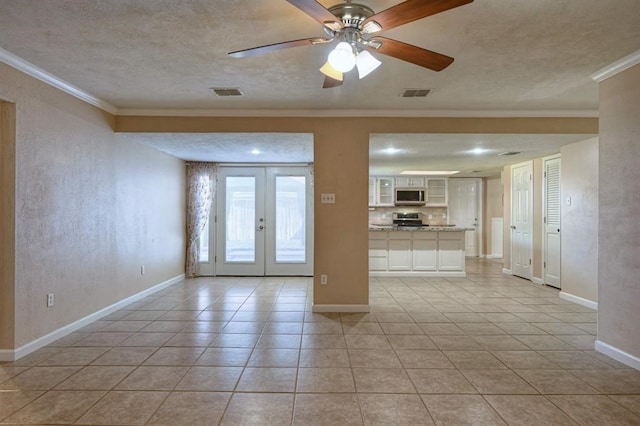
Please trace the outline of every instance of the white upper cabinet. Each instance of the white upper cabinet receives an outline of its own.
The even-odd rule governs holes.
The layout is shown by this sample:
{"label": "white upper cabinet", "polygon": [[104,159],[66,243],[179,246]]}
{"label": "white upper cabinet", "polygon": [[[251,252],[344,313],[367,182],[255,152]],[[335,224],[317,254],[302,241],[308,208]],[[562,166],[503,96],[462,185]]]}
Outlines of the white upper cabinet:
{"label": "white upper cabinet", "polygon": [[442,207],[446,207],[448,202],[447,194],[448,192],[447,188],[448,178],[434,177],[386,176],[388,177],[369,177],[369,206],[394,206],[395,188],[426,188],[426,206]]}
{"label": "white upper cabinet", "polygon": [[427,206],[447,206],[448,201],[447,198],[447,178],[428,178],[426,183],[427,189]]}
{"label": "white upper cabinet", "polygon": [[399,188],[425,188],[425,177],[408,177],[402,176],[395,178],[395,186]]}
{"label": "white upper cabinet", "polygon": [[394,177],[369,177],[369,206],[394,206]]}

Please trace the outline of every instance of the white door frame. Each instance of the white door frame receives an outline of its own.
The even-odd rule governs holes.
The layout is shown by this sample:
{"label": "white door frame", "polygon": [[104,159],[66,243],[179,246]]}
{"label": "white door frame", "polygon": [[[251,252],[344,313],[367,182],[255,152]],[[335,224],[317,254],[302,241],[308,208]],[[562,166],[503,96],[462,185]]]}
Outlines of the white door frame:
{"label": "white door frame", "polygon": [[[544,172],[543,183],[542,210],[543,214],[543,223],[542,230],[543,234],[542,238],[543,244],[542,250],[543,260],[543,283],[549,285],[559,288],[561,288],[561,275],[556,276],[549,276],[548,272],[549,256],[549,247],[548,236],[549,236],[547,220],[547,204],[548,200],[547,187],[547,162],[558,160],[559,164],[559,172],[561,177],[561,154],[559,153],[554,155],[543,157],[543,174]],[[559,191],[558,209],[562,210],[562,203],[561,188],[560,186]],[[558,228],[558,233],[560,233],[561,226],[559,223]],[[560,256],[561,246],[559,248],[558,256]],[[558,265],[561,259],[557,259]],[[559,186],[561,181],[558,181]],[[560,212],[559,213],[559,217],[561,217]]]}
{"label": "white door frame", "polygon": [[[531,280],[533,279],[533,197],[533,160],[511,165],[511,222],[510,226],[511,242],[511,274]],[[514,254],[517,244],[517,236],[522,234],[523,229],[517,229],[517,226],[523,227],[524,226],[516,222],[517,215],[514,213],[518,205],[516,201],[516,170],[524,168],[524,173],[528,173],[528,193],[526,203],[528,207],[526,213],[527,221],[527,226],[524,230],[529,236],[526,242],[526,246],[521,250],[525,250],[523,266],[517,267]]]}

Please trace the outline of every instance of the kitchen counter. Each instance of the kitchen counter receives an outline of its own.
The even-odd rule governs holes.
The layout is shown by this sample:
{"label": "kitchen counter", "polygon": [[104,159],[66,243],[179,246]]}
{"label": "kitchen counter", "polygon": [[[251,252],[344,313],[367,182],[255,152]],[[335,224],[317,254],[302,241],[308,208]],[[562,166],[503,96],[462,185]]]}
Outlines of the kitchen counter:
{"label": "kitchen counter", "polygon": [[469,230],[473,230],[473,228],[458,227],[454,225],[430,225],[418,227],[406,226],[384,225],[369,225],[369,231],[397,231],[404,232],[408,231],[425,232],[461,232]]}
{"label": "kitchen counter", "polygon": [[373,277],[465,277],[465,232],[468,228],[452,226],[399,227],[390,225],[369,225],[369,275]]}

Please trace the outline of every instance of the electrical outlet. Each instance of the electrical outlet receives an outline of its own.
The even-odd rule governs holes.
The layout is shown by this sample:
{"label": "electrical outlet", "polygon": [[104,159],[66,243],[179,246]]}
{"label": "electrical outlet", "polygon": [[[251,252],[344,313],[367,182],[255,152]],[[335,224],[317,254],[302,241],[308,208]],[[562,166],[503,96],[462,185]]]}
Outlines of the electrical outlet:
{"label": "electrical outlet", "polygon": [[145,266],[143,265],[141,265],[140,270],[140,274],[143,275],[145,274]]}
{"label": "electrical outlet", "polygon": [[54,293],[48,293],[47,296],[47,307],[53,307],[54,305]]}
{"label": "electrical outlet", "polygon": [[321,276],[321,285],[327,285],[328,283],[328,276],[324,274],[322,275]]}

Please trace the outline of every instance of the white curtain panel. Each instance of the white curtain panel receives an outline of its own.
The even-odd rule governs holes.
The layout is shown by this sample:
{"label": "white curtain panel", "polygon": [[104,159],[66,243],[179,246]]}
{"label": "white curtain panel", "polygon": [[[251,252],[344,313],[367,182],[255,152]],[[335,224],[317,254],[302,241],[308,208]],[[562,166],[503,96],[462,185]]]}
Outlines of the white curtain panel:
{"label": "white curtain panel", "polygon": [[212,202],[215,196],[216,188],[216,179],[217,163],[187,162],[187,247],[185,272],[187,277],[195,277],[199,276],[199,248],[198,239],[203,231],[209,219]]}

